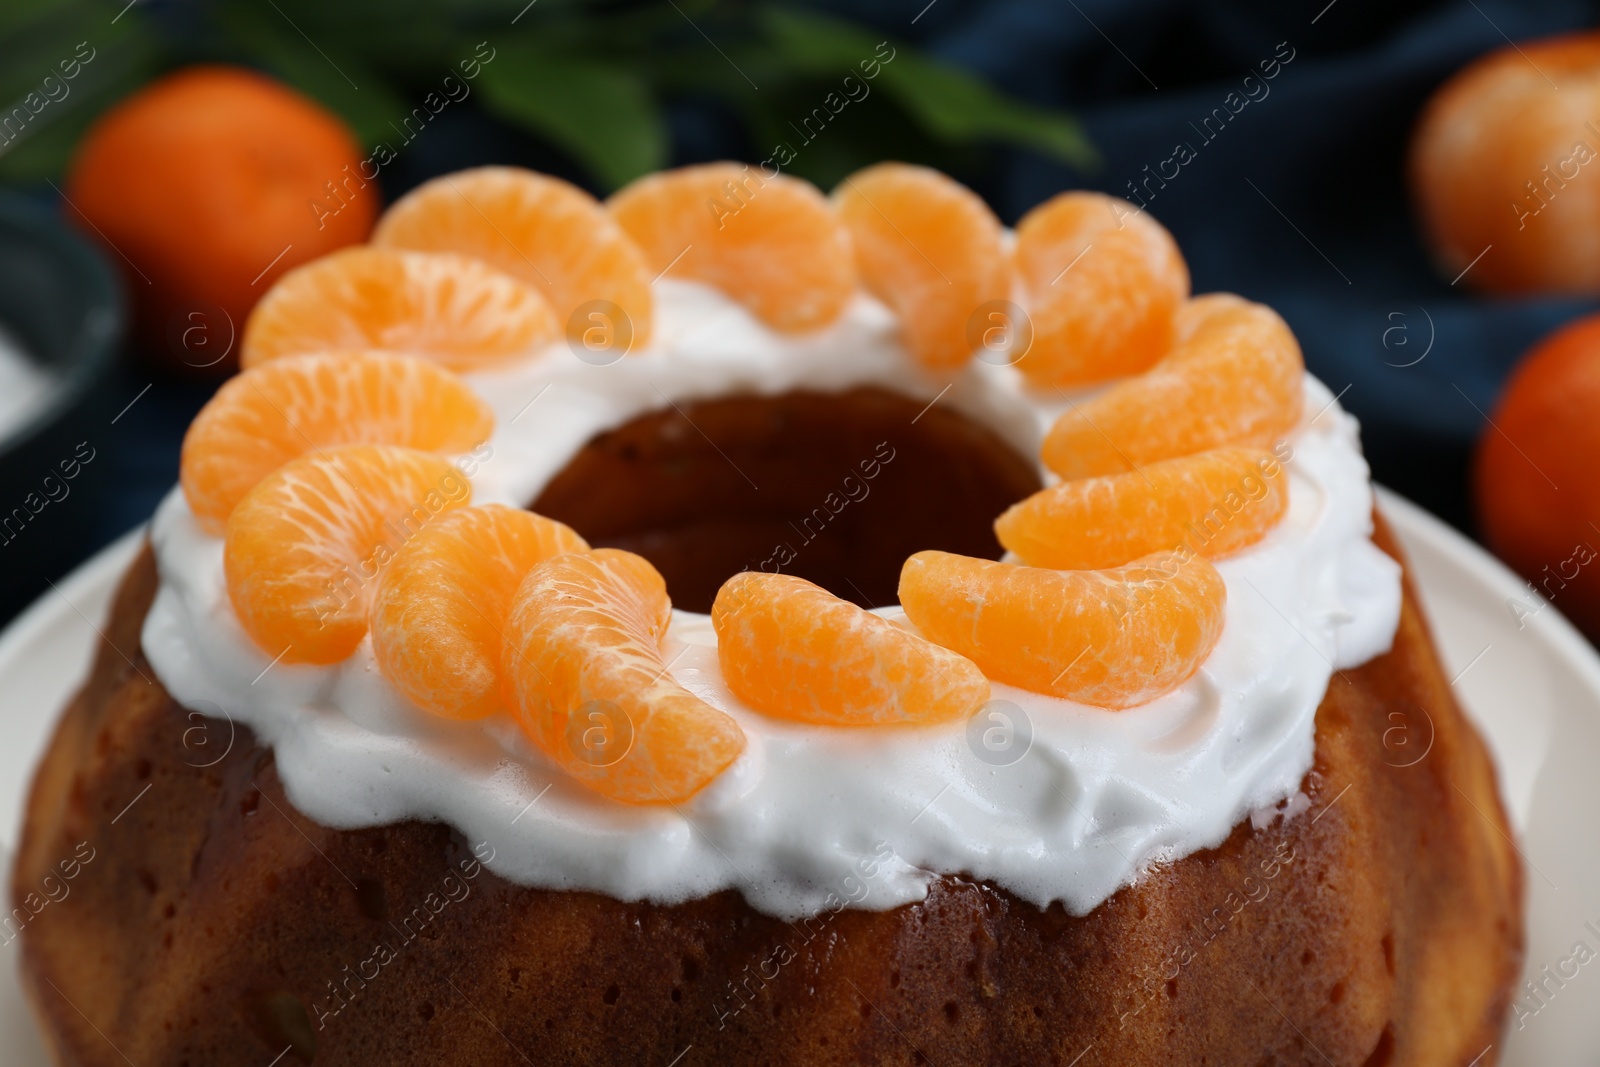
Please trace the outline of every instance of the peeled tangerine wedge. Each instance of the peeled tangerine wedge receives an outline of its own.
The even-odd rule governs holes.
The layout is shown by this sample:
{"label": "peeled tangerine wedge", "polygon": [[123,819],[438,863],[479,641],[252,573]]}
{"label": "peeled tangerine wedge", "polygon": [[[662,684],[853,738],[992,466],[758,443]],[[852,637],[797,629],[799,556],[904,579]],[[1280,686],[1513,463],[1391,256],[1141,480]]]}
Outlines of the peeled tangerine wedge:
{"label": "peeled tangerine wedge", "polygon": [[276,360],[246,371],[224,384],[191,423],[181,448],[180,479],[186,498],[201,527],[219,534],[234,508],[262,478],[305,452],[343,444],[362,443],[397,445],[440,454],[464,453],[488,437],[494,424],[492,410],[452,373],[421,359],[381,353],[304,355]]}
{"label": "peeled tangerine wedge", "polygon": [[723,675],[731,690],[752,707],[768,715],[810,723],[845,726],[938,722],[970,717],[989,699],[990,684],[976,665],[963,656],[932,643],[805,580],[786,575],[743,572],[729,579],[720,589],[711,613]]}
{"label": "peeled tangerine wedge", "polygon": [[1222,558],[1259,541],[1280,521],[1288,507],[1288,484],[1273,453],[1229,447],[1151,464],[1133,472],[1067,481],[1042,490],[1006,510],[994,524],[1000,543],[1028,565],[1061,570],[1082,570],[1117,566],[1157,551],[1181,546],[1210,559]]}
{"label": "peeled tangerine wedge", "polygon": [[1173,316],[1190,292],[1188,269],[1173,237],[1153,218],[1127,201],[1093,192],[1067,192],[1031,210],[1016,227],[1015,263],[1029,299],[1033,344],[1017,366],[1037,386],[1066,386],[1088,384],[1144,371],[1164,355],[1173,339]]}
{"label": "peeled tangerine wedge", "polygon": [[513,167],[484,167],[446,175],[423,184],[392,205],[378,221],[372,240],[378,246],[464,254],[479,259],[540,289],[570,338],[590,336],[601,319],[610,343],[625,353],[648,342],[654,310],[650,290],[653,272],[647,269],[643,255],[599,203],[586,192],[560,179]]}
{"label": "peeled tangerine wedge", "polygon": [[824,327],[839,317],[854,293],[856,276],[849,234],[826,198],[807,182],[781,175],[766,177],[757,169],[732,163],[713,163],[667,171],[640,178],[613,195],[607,203],[611,214],[645,253],[652,271],[702,281],[723,291],[777,331],[800,332]]}
{"label": "peeled tangerine wedge", "polygon": [[505,624],[517,586],[534,566],[561,553],[587,550],[589,545],[566,525],[521,509],[492,504],[454,510],[429,523],[401,547],[378,580],[370,621],[373,650],[381,672],[418,707],[446,718],[465,720],[484,718],[502,708],[501,660]]}
{"label": "peeled tangerine wedge", "polygon": [[1114,569],[1073,571],[1046,570],[926,550],[909,557],[902,571],[898,594],[908,617],[928,639],[969,657],[990,679],[1032,691],[1110,709],[1121,709],[1144,704],[1179,686],[1196,671],[1217,641],[1223,628],[1226,590],[1221,576],[1209,562],[1184,552],[1159,552]]}
{"label": "peeled tangerine wedge", "polygon": [[228,593],[243,628],[262,651],[287,663],[333,664],[351,655],[368,630],[368,610],[379,574],[402,546],[442,513],[470,502],[471,485],[446,458],[411,449],[378,445],[351,445],[309,453],[269,474],[246,495],[228,520],[224,548],[224,570]]}
{"label": "peeled tangerine wedge", "polygon": [[669,673],[660,649],[672,613],[663,577],[642,557],[613,548],[557,555],[531,570],[516,592],[506,627],[503,667],[508,689],[506,702],[536,746],[582,783],[610,798],[629,803],[674,803],[688,799],[726,769],[745,748],[744,733],[733,719],[685,690]]}
{"label": "peeled tangerine wedge", "polygon": [[383,349],[424,357],[458,372],[488,367],[536,352],[562,335],[554,313],[537,289],[482,262],[454,254],[413,252],[386,248],[356,247],[334,253],[287,273],[274,284],[251,313],[242,340],[241,365],[247,368],[279,357],[338,350]]}
{"label": "peeled tangerine wedge", "polygon": [[852,238],[858,270],[867,289],[897,312],[906,345],[918,362],[931,369],[955,369],[966,363],[991,324],[973,319],[985,305],[1006,300],[1011,296],[1011,273],[1000,224],[983,200],[964,186],[930,168],[887,162],[860,171],[843,180],[833,193],[834,203]]}
{"label": "peeled tangerine wedge", "polygon": [[1174,349],[1151,370],[1068,409],[1048,432],[1040,453],[1046,465],[1065,480],[1122,472],[1157,461],[1230,445],[1269,448],[1298,423],[1302,415],[1304,365],[1299,345],[1285,322],[1271,309],[1229,294],[1212,294],[1188,300],[1177,315]]}

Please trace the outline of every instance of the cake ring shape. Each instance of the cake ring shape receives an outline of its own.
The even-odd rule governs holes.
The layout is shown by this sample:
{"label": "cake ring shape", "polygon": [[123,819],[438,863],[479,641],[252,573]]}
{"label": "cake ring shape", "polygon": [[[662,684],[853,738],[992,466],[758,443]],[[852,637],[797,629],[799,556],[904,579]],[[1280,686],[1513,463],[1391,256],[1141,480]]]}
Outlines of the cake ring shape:
{"label": "cake ring shape", "polygon": [[[1301,785],[1306,812],[1237,826],[1220,846],[1157,868],[1083,917],[1055,905],[1044,910],[989,882],[941,876],[922,901],[879,912],[849,905],[872,881],[872,857],[817,915],[790,922],[756,911],[733,890],[670,905],[515,885],[481,864],[492,854],[444,824],[413,821],[336,831],[304,817],[286,794],[272,755],[245,727],[192,713],[146,679],[153,667],[133,651],[158,579],[147,552],[126,577],[89,681],[62,719],[34,785],[11,892],[21,902],[83,841],[96,852],[68,898],[33,917],[21,940],[24,981],[58,1063],[78,1067],[134,1063],[239,1065],[271,1062],[332,1064],[468,1062],[481,1065],[665,1063],[690,1046],[708,1062],[807,1064],[953,1064],[1201,1062],[1465,1067],[1497,1040],[1521,961],[1521,876],[1485,749],[1455,703],[1409,589],[1392,651],[1339,675],[1316,713],[1316,761]],[[1386,734],[1395,711],[1433,724],[1429,755],[1412,767],[1395,766]],[[209,768],[179,740],[199,727],[226,756]],[[148,785],[147,797],[113,825],[121,807]],[[1379,545],[1399,554],[1380,526]]]}
{"label": "cake ring shape", "polygon": [[[560,183],[504,169],[459,176],[518,236],[463,222],[462,189],[444,179],[397,209],[393,243],[551,267],[560,307],[586,296],[580,245],[515,246],[545,234],[589,235],[606,249],[596,277],[631,293],[600,349],[575,309],[568,342],[452,380],[492,409],[492,432],[453,459],[410,449],[407,417],[318,425],[280,469],[251,476],[220,537],[183,490],[169,495],[125,584],[88,686],[64,717],[36,780],[13,888],[31,997],[62,1062],[256,1062],[420,1062],[466,1051],[474,1062],[616,1063],[699,1055],[721,1062],[1488,1062],[1521,955],[1521,877],[1485,753],[1452,700],[1373,500],[1353,421],[1305,370],[1293,334],[1273,311],[1223,293],[1187,299],[1181,258],[1148,216],[1135,223],[1173,297],[1142,303],[1144,352],[1119,352],[1116,325],[1092,311],[1122,252],[1047,293],[1037,285],[1081,237],[1078,221],[1031,246],[1023,310],[1071,309],[1073,333],[1110,346],[1095,371],[1010,365],[994,352],[947,367],[954,319],[940,321],[938,357],[860,284],[910,316],[930,276],[881,233],[865,276],[846,263],[861,203],[786,179],[753,185],[709,226],[673,214],[746,173],[724,164],[649,178],[602,207]],[[993,251],[992,232],[948,182],[887,167],[859,176],[862,201],[893,187],[892,216],[911,223],[957,205],[976,248]],[[533,503],[536,540],[497,562],[475,596],[473,530]],[[450,605],[387,589],[435,540],[458,568]],[[46,911],[34,889],[64,847],[103,877]],[[703,244],[684,281],[638,282],[686,234]],[[830,249],[827,282],[760,255],[802,245]],[[1395,716],[1431,730],[1422,760],[1391,760]],[[1057,571],[994,557],[1025,527],[1028,553],[1097,571]],[[1088,397],[1066,386],[1146,364],[1150,369]],[[298,367],[273,360],[245,372],[234,392]],[[458,705],[447,678],[459,660],[479,695]],[[826,577],[824,590],[790,577],[721,579],[739,569]],[[155,801],[137,819],[113,798],[125,790]],[[372,603],[423,610],[367,623]],[[986,520],[1025,497],[1033,502],[994,531]],[[897,598],[871,559],[902,568]],[[192,759],[194,731],[228,742]],[[1081,210],[1068,193],[1035,217]],[[400,312],[395,336],[429,336]]]}
{"label": "cake ring shape", "polygon": [[[505,714],[464,727],[418,711],[389,684],[365,641],[344,661],[319,667],[281,662],[241,631],[223,564],[225,545],[198,528],[177,493],[161,506],[151,530],[163,583],[140,637],[159,678],[185,707],[220,707],[269,745],[296,807],[322,824],[349,829],[411,818],[438,819],[499,847],[489,867],[520,883],[671,903],[735,887],[759,910],[793,919],[813,912],[881,841],[896,853],[872,882],[874,908],[920,900],[935,872],[967,872],[1044,906],[1058,900],[1084,914],[1154,863],[1217,845],[1240,820],[1293,794],[1313,759],[1313,715],[1336,668],[1353,667],[1388,647],[1399,612],[1398,566],[1369,541],[1371,495],[1351,420],[1311,378],[1302,427],[1280,445],[1290,484],[1288,512],[1257,545],[1212,565],[1228,587],[1224,627],[1202,669],[1156,701],[1115,713],[991,681],[992,703],[964,723],[848,731],[785,723],[745,704],[728,689],[710,617],[675,611],[660,656],[675,681],[736,720],[745,752],[689,804],[628,813],[576,783]],[[1053,412],[1019,397],[1000,368],[987,369],[937,405],[888,393],[918,386],[865,307],[831,338],[840,348],[805,353],[767,331],[738,339],[714,379],[757,373],[775,391],[799,378],[845,391],[693,400],[710,357],[674,347],[545,383],[537,363],[519,380],[478,383],[486,399],[563,394],[543,422],[501,413],[469,494],[479,504],[526,502],[598,544],[654,554],[670,582],[709,589],[742,558],[761,560],[772,548],[734,539],[739,556],[685,554],[707,545],[706,529],[736,530],[788,471],[812,471],[797,491],[820,507],[844,471],[857,470],[871,494],[846,506],[808,543],[789,523],[813,530],[822,518],[780,521],[799,553],[784,565],[853,591],[857,575],[833,570],[824,538],[835,530],[890,567],[945,528],[972,533],[966,519],[996,514],[995,482],[1020,497],[1036,487],[994,431],[1047,426]],[[628,723],[601,709],[599,722],[581,708],[568,744]],[[584,474],[566,495],[567,472],[526,477],[553,454]],[[1069,649],[1072,670],[1105,672],[1106,661]],[[722,321],[744,313],[714,301],[703,312]],[[1158,577],[1137,591],[1162,604]],[[625,769],[603,752],[595,773]],[[947,475],[932,493],[913,478]],[[671,309],[693,294],[678,290],[661,301]],[[352,576],[347,601],[371,589]],[[598,377],[609,405],[591,404]],[[949,548],[998,555],[970,541]]]}

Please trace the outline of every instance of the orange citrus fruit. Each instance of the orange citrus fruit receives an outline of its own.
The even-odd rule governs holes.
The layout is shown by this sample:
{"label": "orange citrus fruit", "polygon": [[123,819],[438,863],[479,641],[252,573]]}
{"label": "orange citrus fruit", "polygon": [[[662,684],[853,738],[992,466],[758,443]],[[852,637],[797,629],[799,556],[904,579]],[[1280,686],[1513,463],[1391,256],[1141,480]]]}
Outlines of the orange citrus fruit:
{"label": "orange citrus fruit", "polygon": [[959,183],[932,168],[885,162],[846,177],[832,194],[837,210],[849,231],[863,285],[897,312],[907,347],[920,364],[935,369],[954,369],[964,364],[974,352],[968,326],[982,305],[1007,300],[1011,294],[1011,272],[1000,223],[982,199]]}
{"label": "orange citrus fruit", "polygon": [[720,589],[711,612],[724,679],[735,695],[764,714],[805,722],[841,726],[939,722],[971,716],[989,699],[989,682],[971,661],[795,576],[744,571],[730,578]]}
{"label": "orange citrus fruit", "polygon": [[1159,552],[1117,568],[1075,571],[1048,570],[926,550],[910,557],[903,568],[898,594],[908,617],[928,639],[971,658],[990,679],[1036,692],[1112,709],[1143,705],[1180,685],[1197,670],[1221,634],[1227,588],[1211,563],[1183,552]]}
{"label": "orange citrus fruit", "polygon": [[[234,67],[197,65],[151,83],[105,112],[80,142],[64,187],[68,217],[85,219],[92,234],[110,245],[110,259],[126,270],[140,334],[172,364],[208,367],[243,326],[251,307],[280,274],[331,251],[366,239],[380,202],[379,190],[353,134],[337,117],[308,98],[260,74]],[[204,337],[204,348],[189,345],[192,337]],[[216,363],[219,372],[232,366],[230,360]]]}
{"label": "orange citrus fruit", "polygon": [[1600,293],[1600,253],[1594,238],[1596,217],[1600,217],[1600,187],[1592,176],[1600,161],[1600,138],[1594,120],[1600,113],[1600,33],[1586,31],[1509,45],[1480,58],[1449,79],[1426,104],[1411,140],[1408,165],[1410,183],[1422,226],[1444,279],[1494,293]]}
{"label": "orange citrus fruit", "polygon": [[1536,345],[1517,366],[1481,433],[1473,475],[1477,510],[1488,543],[1534,587],[1508,604],[1520,627],[1544,607],[1533,591],[1583,628],[1592,637],[1600,636],[1600,513],[1600,425],[1593,413],[1600,408],[1600,315],[1589,315],[1560,328]]}
{"label": "orange citrus fruit", "polygon": [[1094,383],[1143,371],[1160,359],[1172,344],[1174,314],[1190,293],[1188,268],[1171,234],[1148,214],[1123,200],[1098,193],[1076,191],[1061,194],[1030,211],[1018,224],[1014,254],[1017,271],[1028,296],[1033,340],[1017,366],[1033,384],[1064,386]]}
{"label": "orange citrus fruit", "polygon": [[598,314],[614,332],[612,339],[624,352],[645,344],[651,332],[653,308],[650,286],[652,276],[642,254],[601,205],[586,192],[560,179],[513,167],[482,167],[432,179],[401,198],[379,220],[372,242],[384,246],[470,255],[539,289],[571,337],[580,338],[593,329]]}
{"label": "orange citrus fruit", "polygon": [[448,253],[426,253],[365,246],[335,253],[285,274],[252,311],[242,340],[241,365],[246,368],[279,357],[334,350],[382,349],[425,357],[458,372],[487,367],[536,352],[562,335],[554,314],[536,289],[479,261]]}
{"label": "orange citrus fruit", "polygon": [[1028,565],[1063,570],[1097,569],[1117,566],[1159,550],[1183,546],[1210,559],[1222,558],[1261,540],[1288,510],[1288,485],[1280,464],[1271,453],[1245,448],[1221,448],[1144,466],[1135,471],[1074,480],[1049,487],[1012,506],[994,523],[1001,544]]}
{"label": "orange citrus fruit", "polygon": [[560,554],[536,566],[516,589],[507,625],[502,667],[508,690],[506,702],[532,741],[551,759],[588,787],[610,798],[629,803],[677,803],[692,796],[728,767],[745,748],[744,733],[732,718],[688,692],[669,674],[660,645],[672,616],[663,577],[644,558],[615,548]]}
{"label": "orange citrus fruit", "polygon": [[383,674],[418,707],[446,718],[467,720],[486,717],[502,708],[501,658],[511,600],[524,577],[537,564],[559,553],[587,550],[588,544],[566,525],[530,512],[498,504],[459,508],[426,525],[400,548],[379,579],[371,610],[370,627],[374,655]]}
{"label": "orange citrus fruit", "polygon": [[224,549],[225,580],[232,604],[245,631],[265,653],[289,663],[328,664],[348,658],[368,632],[368,607],[380,572],[400,547],[440,513],[470,503],[471,485],[447,459],[425,452],[387,445],[348,445],[307,454],[266,475],[240,502],[227,522]]}
{"label": "orange citrus fruit", "polygon": [[1229,445],[1267,448],[1297,425],[1302,415],[1304,366],[1298,342],[1274,310],[1229,294],[1210,294],[1187,301],[1176,316],[1174,346],[1162,361],[1142,375],[1121,382],[1093,398],[1070,406],[1048,432],[1040,454],[1047,466],[1066,480],[1126,471],[1148,463]]}
{"label": "orange citrus fruit", "polygon": [[724,291],[777,331],[796,332],[822,328],[838,318],[855,292],[856,276],[849,234],[826,198],[808,182],[782,175],[767,178],[755,169],[732,163],[712,163],[657,173],[636,180],[613,195],[607,203],[611,213],[644,252],[653,271],[698,280]]}
{"label": "orange citrus fruit", "polygon": [[463,453],[487,438],[493,426],[492,410],[453,374],[425,360],[383,353],[292,356],[245,371],[223,385],[192,422],[183,441],[179,476],[188,503],[204,530],[219,533],[236,505],[263,477],[304,453],[342,444],[365,443],[398,445],[441,454]]}

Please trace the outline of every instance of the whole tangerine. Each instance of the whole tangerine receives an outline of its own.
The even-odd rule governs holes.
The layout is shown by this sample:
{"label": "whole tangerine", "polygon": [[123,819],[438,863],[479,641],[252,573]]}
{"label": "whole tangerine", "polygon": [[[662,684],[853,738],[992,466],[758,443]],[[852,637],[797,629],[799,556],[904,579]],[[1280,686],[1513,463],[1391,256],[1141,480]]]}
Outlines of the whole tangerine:
{"label": "whole tangerine", "polygon": [[1410,145],[1410,181],[1427,240],[1443,274],[1486,292],[1600,293],[1600,32],[1565,35],[1497,50],[1469,65],[1444,84],[1426,105]]}
{"label": "whole tangerine", "polygon": [[[1600,315],[1591,315],[1562,327],[1535,346],[1515,370],[1479,442],[1474,475],[1477,508],[1483,532],[1496,553],[1530,582],[1540,597],[1550,601],[1592,637],[1600,637],[1600,434],[1594,412],[1600,408]],[[1530,595],[1507,606],[1521,625],[1544,606]]]}
{"label": "whole tangerine", "polygon": [[321,106],[262,74],[228,66],[195,66],[162,78],[113,107],[98,119],[79,145],[65,182],[66,212],[110,246],[111,259],[124,269],[140,339],[167,364],[228,370],[237,365],[237,337],[253,304],[284,271],[367,237],[379,208],[378,188],[363,175],[361,147],[345,124]]}

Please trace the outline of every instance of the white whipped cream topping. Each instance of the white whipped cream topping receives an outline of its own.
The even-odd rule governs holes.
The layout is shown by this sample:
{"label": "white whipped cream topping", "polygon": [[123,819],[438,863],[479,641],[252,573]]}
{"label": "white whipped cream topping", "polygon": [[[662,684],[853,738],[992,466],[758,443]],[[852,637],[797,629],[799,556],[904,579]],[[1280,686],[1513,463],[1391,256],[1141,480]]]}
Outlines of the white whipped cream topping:
{"label": "white whipped cream topping", "polygon": [[[1372,497],[1355,421],[1308,375],[1306,417],[1289,439],[1290,512],[1261,543],[1218,564],[1228,592],[1224,634],[1199,672],[1179,689],[1143,707],[1112,713],[996,684],[994,705],[968,725],[859,729],[805,726],[762,717],[731,695],[721,678],[709,616],[675,612],[663,652],[679,682],[737,719],[749,739],[746,754],[710,787],[684,806],[641,808],[614,804],[573,783],[528,744],[508,717],[454,724],[418,711],[382,678],[366,641],[345,663],[320,667],[275,663],[241,631],[224,587],[221,539],[203,534],[176,488],[159,509],[152,532],[162,584],[143,631],[143,649],[166,687],[184,706],[247,725],[272,749],[289,799],[310,818],[334,828],[368,827],[411,818],[444,821],[461,830],[500,875],[521,884],[672,903],[735,887],[758,910],[788,919],[846,906],[883,909],[918,900],[942,873],[987,879],[1042,907],[1056,901],[1083,915],[1153,865],[1222,843],[1234,826],[1295,794],[1313,759],[1315,712],[1334,670],[1355,666],[1388,649],[1399,619],[1400,568],[1370,542]],[[648,411],[712,396],[879,385],[955,408],[989,426],[1030,457],[1064,400],[1028,394],[1014,368],[975,363],[952,382],[919,373],[899,350],[892,315],[864,296],[829,330],[798,338],[774,334],[714,290],[662,280],[656,337],[648,351],[607,366],[588,366],[561,344],[512,370],[470,377],[499,415],[489,455],[473,474],[474,502],[528,503],[591,437]]]}

